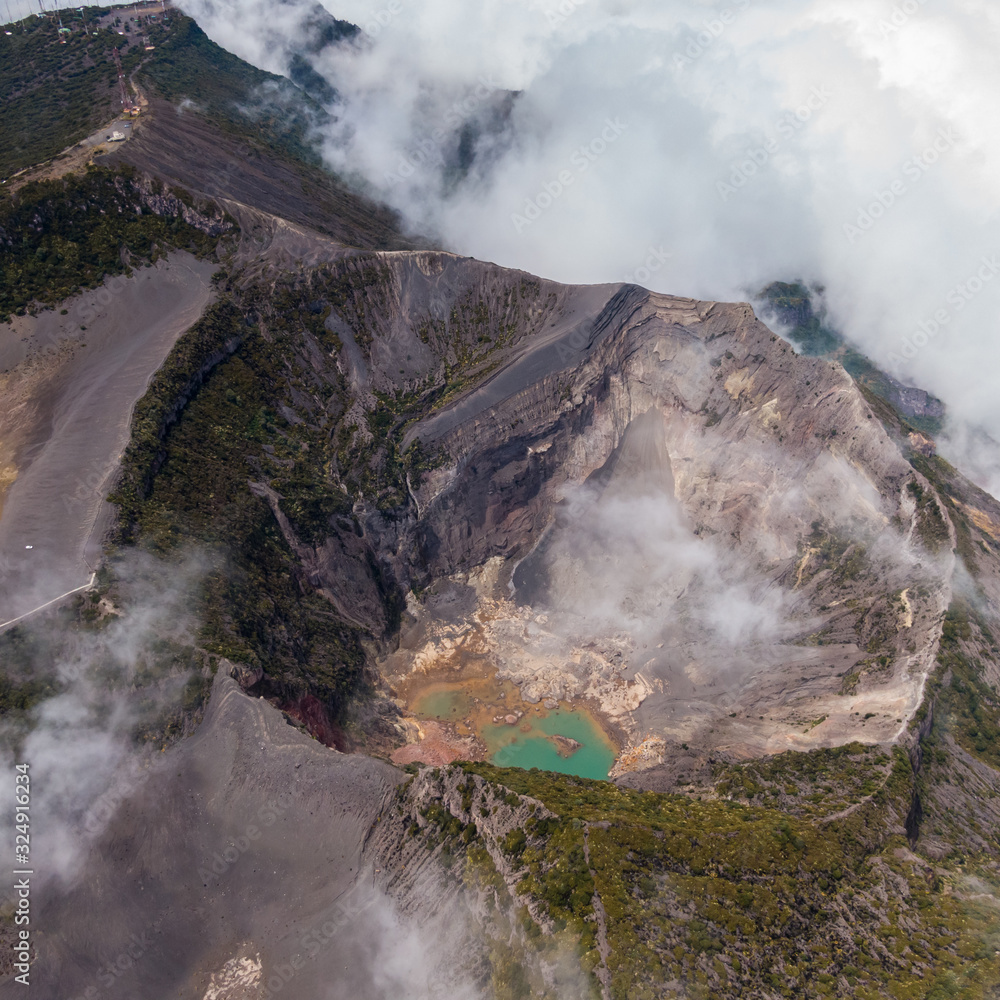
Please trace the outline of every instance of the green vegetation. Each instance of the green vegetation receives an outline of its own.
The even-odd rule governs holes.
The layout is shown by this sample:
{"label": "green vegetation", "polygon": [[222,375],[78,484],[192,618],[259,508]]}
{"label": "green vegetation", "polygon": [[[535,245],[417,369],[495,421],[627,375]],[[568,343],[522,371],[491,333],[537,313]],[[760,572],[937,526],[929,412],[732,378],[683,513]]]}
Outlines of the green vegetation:
{"label": "green vegetation", "polygon": [[[257,69],[213,43],[190,18],[173,9],[164,20],[142,26],[155,50],[146,53],[135,32],[118,35],[105,8],[87,8],[62,14],[70,33],[60,34],[55,19],[27,17],[10,36],[0,34],[0,90],[6,97],[0,112],[0,133],[11,139],[0,150],[0,178],[53,157],[107,123],[121,109],[112,49],[119,46],[124,72],[154,94],[176,103],[187,100],[224,130],[250,134],[265,145],[316,165],[320,161],[308,137],[310,128],[328,118],[323,103],[334,97],[301,55],[290,69],[292,80]],[[352,34],[353,26],[331,19],[320,30],[320,45]]]}
{"label": "green vegetation", "polygon": [[[956,870],[910,853],[923,784],[905,751],[855,745],[715,767],[715,786],[700,797],[636,792],[605,782],[474,764],[444,770],[458,779],[462,817],[437,800],[406,816],[405,830],[487,900],[488,980],[498,999],[545,995],[533,958],[577,954],[587,990],[596,996],[603,936],[612,998],[834,996],[846,998],[987,997],[1000,981],[997,911],[964,888]],[[265,670],[265,691],[284,700],[315,693],[336,717],[363,687],[364,644],[374,630],[345,620],[302,568],[299,547],[317,548],[338,535],[359,540],[374,520],[389,525],[407,515],[411,490],[448,456],[401,445],[408,427],[488,375],[515,339],[547,321],[536,282],[522,281],[494,293],[469,292],[446,317],[426,316],[417,333],[441,360],[422,380],[380,381],[374,400],[356,398],[344,373],[355,348],[373,368],[382,317],[395,315],[393,276],[380,258],[363,254],[293,277],[270,272],[257,284],[219,276],[220,298],[179,342],[138,407],[117,493],[120,551],[137,545],[169,564],[196,550],[208,566],[199,596],[200,647]],[[127,171],[98,171],[25,188],[0,204],[0,233],[5,255],[0,314],[55,301],[176,246],[211,253],[220,230],[203,231],[180,221],[184,192],[173,192],[171,214],[152,214],[143,184]],[[160,96],[191,97],[222,127],[247,134],[236,105],[257,89],[261,102],[250,130],[260,142],[308,158],[307,116],[320,112],[288,84],[221,54],[188,19],[178,17],[142,73]],[[983,677],[982,657],[998,652],[983,622],[957,607],[946,620],[938,678],[928,687],[960,748],[1000,769],[1000,699]],[[129,679],[144,710],[133,738],[158,746],[181,735],[202,709],[210,683],[206,659],[193,647],[153,640]],[[16,720],[59,685],[36,666],[59,657],[52,631],[15,629],[0,637],[0,714]],[[940,460],[918,460],[933,488],[910,484],[926,546],[943,546],[948,526],[933,491],[948,508],[971,559],[974,536]],[[807,543],[806,579],[825,572],[832,588],[845,588],[869,571],[866,547],[816,525]],[[491,785],[497,805],[527,817],[490,846],[514,874],[508,889],[473,815],[479,779]],[[814,353],[837,348],[800,286],[771,286],[772,302],[795,315],[801,341]],[[109,620],[89,596],[65,612],[68,639],[109,627]],[[857,627],[869,673],[887,667],[881,625]],[[400,597],[378,577],[390,632]],[[168,681],[177,688],[177,704],[161,712],[154,697]],[[864,612],[894,622],[892,598]]]}
{"label": "green vegetation", "polygon": [[45,630],[30,629],[23,625],[17,626],[0,633],[0,658],[6,677],[16,679],[15,684],[19,685],[31,679],[39,666],[54,663],[63,647],[62,632],[77,626],[78,616],[72,607],[64,606],[52,611],[51,627]]}
{"label": "green vegetation", "polygon": [[799,546],[799,560],[808,557],[802,568],[802,580],[810,579],[825,571],[830,571],[830,581],[836,586],[842,588],[857,580],[869,565],[866,546],[860,542],[851,540],[836,532],[828,530],[819,520],[811,524],[811,533]]}
{"label": "green vegetation", "polygon": [[224,131],[242,136],[249,135],[266,147],[315,165],[321,162],[309,138],[310,129],[329,118],[324,108],[286,78],[257,69],[212,42],[193,20],[174,11],[171,15],[170,30],[158,44],[155,54],[142,68],[140,79],[155,95],[175,103],[191,100],[194,109]]}
{"label": "green vegetation", "polygon": [[290,513],[307,539],[333,514],[351,509],[323,471],[322,427],[293,423],[272,409],[298,382],[284,373],[283,349],[294,355],[294,330],[275,331],[266,340],[259,326],[251,327],[229,301],[214,306],[180,342],[137,409],[132,440],[124,458],[122,480],[113,498],[120,505],[122,540],[135,540],[166,557],[195,545],[217,555],[203,592],[204,644],[212,651],[244,663],[263,665],[280,695],[291,697],[311,692],[340,709],[357,684],[363,662],[359,631],[336,618],[328,602],[296,576],[296,561],[266,501],[247,490],[247,479],[262,481],[290,500]]}
{"label": "green vegetation", "polygon": [[44,679],[35,679],[19,683],[13,682],[5,675],[0,677],[0,716],[12,711],[23,713],[39,702],[55,693],[55,689],[51,681]]}
{"label": "green vegetation", "polygon": [[[200,653],[190,646],[154,640],[150,646],[157,652],[154,668],[142,663],[143,669],[137,671],[135,681],[140,686],[135,706],[141,720],[132,729],[131,737],[137,744],[150,744],[159,748],[169,745],[192,730],[193,724],[200,720],[212,683]],[[165,671],[167,666],[170,675],[185,674],[187,678],[180,691],[180,698],[165,698],[156,692],[157,682]]]}
{"label": "green vegetation", "polygon": [[[529,919],[523,925],[525,937],[542,955],[559,940],[576,940],[583,971],[593,972],[601,962],[596,947],[595,898],[606,912],[611,996],[618,1000],[672,996],[724,998],[754,995],[920,998],[943,996],[987,997],[1000,979],[1000,963],[988,940],[1000,931],[998,913],[987,904],[953,891],[956,884],[929,877],[925,862],[904,860],[889,829],[908,803],[914,781],[905,753],[892,757],[857,745],[835,751],[781,755],[752,772],[764,791],[775,783],[804,790],[812,784],[840,781],[831,771],[851,770],[849,796],[859,797],[857,808],[842,820],[815,822],[774,808],[626,790],[607,783],[536,771],[503,770],[484,764],[462,764],[463,773],[484,777],[499,799],[512,792],[540,801],[556,818],[535,814],[504,838],[499,848],[521,874],[515,891],[543,914],[552,931],[544,933]],[[425,810],[432,838],[452,837],[451,852],[460,851],[455,818],[439,806]],[[476,838],[468,854],[481,884],[496,884],[491,860]]]}
{"label": "green vegetation", "polygon": [[[863,391],[876,397],[898,417],[902,420],[900,386],[862,354],[848,345],[837,331],[825,325],[823,311],[816,312],[813,305],[814,295],[821,296],[823,290],[819,288],[812,290],[800,282],[773,282],[760,291],[760,297],[781,323],[790,328],[788,336],[801,350],[804,355],[828,358],[839,361]],[[907,412],[904,419],[910,428],[933,436],[943,428],[943,418],[939,416]],[[938,399],[929,396],[928,402],[937,407],[944,408]]]}
{"label": "green vegetation", "polygon": [[[60,36],[56,20],[29,17],[10,36],[0,35],[0,89],[6,100],[0,111],[0,132],[11,139],[0,151],[0,178],[53,157],[104,125],[120,110],[116,71],[110,53],[118,45],[127,78],[135,80],[145,94],[178,103],[189,102],[188,113],[200,113],[223,132],[299,167],[305,195],[313,200],[344,199],[344,191],[323,169],[309,134],[329,117],[324,105],[333,98],[301,55],[290,68],[292,80],[254,68],[212,42],[192,19],[174,10],[157,22],[142,25],[155,49],[146,53],[135,30],[118,35],[107,9],[87,8],[82,12],[63,12],[63,19],[72,32]],[[352,34],[354,27],[317,12],[311,25],[313,51]],[[390,220],[372,206],[371,214],[389,239],[399,236],[390,230]],[[349,218],[358,214],[356,201],[344,210]]]}
{"label": "green vegetation", "polygon": [[[477,764],[445,771],[461,775],[462,819],[440,801],[425,805],[405,830],[437,851],[441,864],[492,898],[488,979],[497,998],[543,995],[529,956],[574,949],[596,995],[601,913],[606,914],[607,967],[614,999],[664,996],[986,997],[1000,977],[992,936],[1000,931],[995,910],[965,893],[950,872],[908,854],[902,831],[920,783],[905,752],[854,745],[717,768],[715,789],[698,798],[626,790],[609,783]],[[337,716],[363,686],[365,628],[343,619],[303,569],[293,546],[318,547],[334,535],[363,536],[362,510],[388,525],[407,514],[410,488],[448,457],[400,445],[409,426],[489,374],[515,338],[546,322],[537,284],[526,280],[492,295],[470,291],[445,318],[428,316],[418,324],[420,337],[442,361],[420,381],[380,384],[374,403],[354,397],[346,377],[348,348],[372,363],[380,318],[394,313],[392,276],[380,258],[364,254],[292,278],[271,272],[258,285],[219,277],[220,299],[179,343],[138,406],[115,500],[120,510],[119,546],[147,548],[169,564],[196,549],[208,565],[199,601],[200,645],[212,653],[264,668],[266,692],[284,699],[315,693]],[[141,183],[129,172],[98,171],[25,189],[0,204],[0,233],[6,256],[0,313],[54,301],[178,245],[210,253],[219,237],[180,222],[181,191],[172,215],[151,214]],[[175,100],[190,96],[225,129],[247,134],[236,105],[257,90],[260,102],[250,131],[260,143],[308,157],[307,122],[319,110],[288,84],[223,54],[188,20],[178,16],[142,73],[159,95]],[[996,768],[1000,721],[996,692],[984,682],[977,654],[993,637],[957,612],[947,623],[940,661],[952,680],[938,694],[960,746]],[[166,679],[181,680],[177,706],[158,714],[150,706],[133,737],[157,745],[181,735],[203,706],[210,681],[194,648],[154,643],[148,659],[136,665],[140,696]],[[0,713],[22,714],[52,689],[30,665],[57,654],[38,633],[15,629],[0,638],[8,678],[0,684]],[[524,809],[526,795],[545,805],[503,836],[497,847],[515,875],[509,892],[470,813],[475,774],[492,785],[501,808]],[[845,587],[868,571],[865,545],[833,535],[816,524],[806,575],[828,571],[831,587]],[[771,287],[775,304],[796,314],[801,339],[813,353],[836,348],[800,286]],[[942,515],[931,492],[912,484],[925,543],[941,543]],[[107,628],[94,602],[80,601],[73,611],[76,630]],[[400,596],[378,579],[391,632]],[[879,631],[866,626],[870,670],[880,669]],[[347,326],[356,344],[347,346],[333,330]],[[934,463],[932,485],[937,491],[946,474]]]}
{"label": "green vegetation", "polygon": [[[0,635],[0,661],[4,668],[0,680],[0,715],[4,720],[3,739],[16,741],[32,729],[36,721],[32,709],[45,699],[69,692],[78,694],[81,681],[89,693],[102,692],[128,702],[128,718],[136,720],[129,735],[137,743],[151,743],[160,749],[190,730],[199,719],[207,699],[212,668],[204,654],[192,646],[165,637],[148,621],[131,623],[128,644],[130,655],[125,663],[118,654],[122,651],[118,612],[103,611],[101,605],[108,598],[121,609],[129,604],[128,589],[115,580],[116,570],[106,566],[100,572],[96,589],[34,620],[14,626]],[[105,715],[108,705],[84,696],[79,708]],[[134,582],[139,574],[133,562],[121,574]]]}
{"label": "green vegetation", "polygon": [[957,601],[949,610],[944,623],[938,658],[940,665],[950,673],[950,683],[941,689],[940,703],[947,719],[947,729],[963,749],[992,767],[1000,770],[1000,693],[984,680],[982,656],[996,656],[999,651],[994,638],[982,618],[966,605]]}
{"label": "green vegetation", "polygon": [[788,751],[775,756],[733,765],[716,765],[716,792],[720,797],[776,808],[802,818],[820,819],[854,805],[880,791],[890,774],[892,758],[880,748],[854,742],[840,747],[804,752]]}
{"label": "green vegetation", "polygon": [[822,356],[832,354],[842,345],[842,338],[834,331],[823,324],[821,317],[814,312],[812,304],[812,292],[802,283],[772,282],[761,291],[761,296],[782,323],[791,327],[788,337],[802,348],[802,353],[809,356]]}
{"label": "green vegetation", "polygon": [[[330,118],[315,80],[296,71],[302,56],[296,58],[289,70],[293,80],[258,70],[211,42],[192,20],[172,9],[167,32],[136,74],[136,81],[151,101],[152,116],[174,115],[161,101],[170,101],[178,108],[178,118],[158,131],[155,120],[151,132],[161,141],[166,133],[182,150],[189,140],[197,150],[188,152],[200,162],[187,162],[182,169],[190,186],[279,213],[355,247],[387,249],[412,248],[416,243],[401,236],[396,214],[362,198],[323,167],[312,136]],[[312,43],[306,54],[309,58],[326,44],[351,33],[352,27],[332,18],[317,5],[309,16]],[[158,170],[161,154],[154,146],[125,147],[115,154],[124,159],[134,156],[141,163]],[[280,183],[283,192],[259,183],[261,173]],[[205,141],[213,134],[219,141],[206,150]]]}
{"label": "green vegetation", "polygon": [[[837,359],[857,383],[891,406],[898,393],[898,386],[891,382],[887,375],[874,365],[869,359],[852,348],[846,346],[837,354]],[[940,433],[943,427],[943,417],[908,413],[904,415],[906,423],[915,430],[932,436]],[[934,399],[935,404],[941,402]]]}
{"label": "green vegetation", "polygon": [[[82,289],[96,287],[105,277],[127,273],[133,265],[155,260],[158,254],[178,247],[204,256],[216,248],[221,231],[229,225],[215,205],[198,206],[203,214],[201,230],[183,220],[182,193],[158,188],[154,191],[128,168],[115,171],[94,167],[83,174],[69,175],[63,179],[26,184],[13,197],[0,200],[0,247],[4,256],[4,267],[0,275],[0,322],[14,313],[22,314],[33,302],[54,305]],[[159,213],[150,207],[152,194],[168,196],[156,199]]]}
{"label": "green vegetation", "polygon": [[1000,777],[1000,700],[993,682],[999,649],[981,610],[962,598],[954,600],[945,617],[937,659],[938,667],[928,682],[924,701],[911,727],[919,726],[921,767],[908,829],[938,857],[947,856],[950,865],[961,873],[974,872],[980,886],[989,885],[994,894],[1000,893],[996,885],[1000,878],[996,858],[1000,843],[1000,829],[996,821],[997,779],[989,780],[991,770]]}
{"label": "green vegetation", "polygon": [[57,22],[50,18],[27,17],[9,36],[0,33],[0,91],[5,97],[0,109],[0,134],[6,138],[0,148],[0,177],[6,177],[19,170],[52,157],[108,122],[121,107],[118,101],[117,74],[111,55],[113,47],[123,47],[122,61],[126,74],[138,65],[143,50],[108,28],[97,29],[97,19],[107,16],[108,11],[93,7],[64,13],[64,23],[72,32],[60,35]]}
{"label": "green vegetation", "polygon": [[[15,627],[0,634],[0,661],[3,665],[3,672],[0,676],[0,718],[10,714],[22,716],[36,704],[56,693],[59,687],[49,668],[61,647],[55,634]],[[73,615],[67,610],[62,610],[58,617],[64,625],[73,622]]]}
{"label": "green vegetation", "polygon": [[907,483],[907,491],[916,503],[917,532],[925,548],[931,552],[938,552],[950,538],[948,524],[939,507],[937,497],[925,490],[916,478]]}
{"label": "green vegetation", "polygon": [[[520,313],[538,289],[527,282],[463,304],[432,334],[443,341],[440,367],[422,380],[376,393],[376,404],[359,404],[346,377],[345,345],[335,330],[349,329],[359,351],[369,355],[383,316],[395,315],[391,275],[378,256],[359,254],[304,274],[240,288],[223,277],[219,283],[221,298],[178,343],[137,407],[114,501],[119,507],[119,542],[149,548],[168,559],[193,547],[211,552],[214,561],[202,596],[203,644],[213,652],[263,668],[271,691],[286,698],[315,693],[337,715],[362,682],[362,641],[374,625],[346,622],[303,575],[293,545],[322,546],[328,538],[339,538],[364,560],[362,574],[371,575],[390,630],[398,619],[402,599],[362,542],[356,504],[389,519],[404,516],[423,474],[446,459],[415,444],[404,453],[400,445],[407,428],[493,360],[491,356],[515,334]],[[287,519],[288,534],[276,520],[272,505]]]}
{"label": "green vegetation", "polygon": [[989,512],[995,510],[995,500],[962,476],[941,456],[935,455],[931,457],[916,454],[911,456],[911,463],[930,483],[940,500],[944,503],[948,518],[955,530],[956,549],[967,570],[975,577],[979,571],[979,560],[983,554],[989,554],[991,550],[984,547],[982,532],[970,517],[970,511]]}
{"label": "green vegetation", "polygon": [[147,392],[137,404],[133,416],[131,438],[124,454],[118,486],[112,498],[119,508],[118,531],[121,542],[134,542],[139,517],[155,476],[165,457],[161,444],[189,399],[196,395],[208,373],[239,346],[247,332],[242,315],[231,302],[220,301],[209,308],[200,321],[181,337],[153,379]]}
{"label": "green vegetation", "polygon": [[490,969],[489,984],[491,989],[490,996],[502,1000],[546,1000],[551,996],[534,967],[532,951],[539,944],[541,932],[525,908],[516,906],[481,839],[474,836],[459,852],[464,853],[463,884],[471,892],[483,898],[487,915],[482,921],[488,951],[486,957]]}

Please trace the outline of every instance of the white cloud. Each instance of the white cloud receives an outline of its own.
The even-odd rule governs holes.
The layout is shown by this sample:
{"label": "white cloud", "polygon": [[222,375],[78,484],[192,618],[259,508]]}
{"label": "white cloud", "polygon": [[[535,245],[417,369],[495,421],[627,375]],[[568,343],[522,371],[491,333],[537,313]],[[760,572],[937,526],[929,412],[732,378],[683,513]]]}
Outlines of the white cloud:
{"label": "white cloud", "polygon": [[[149,775],[150,753],[137,747],[131,733],[138,724],[155,725],[159,713],[179,707],[182,687],[191,674],[180,664],[171,665],[170,651],[189,645],[195,622],[189,615],[190,598],[205,568],[201,559],[192,556],[176,564],[160,564],[145,556],[132,553],[115,563],[117,591],[123,602],[120,611],[101,627],[67,627],[57,619],[36,618],[19,627],[24,635],[13,646],[24,645],[31,678],[46,679],[58,688],[58,693],[39,702],[24,720],[8,714],[0,723],[0,801],[6,807],[0,826],[12,844],[14,766],[27,762],[31,779],[31,856],[46,878],[57,877],[69,880],[76,876],[93,837],[103,830],[117,805],[143,784]],[[45,637],[34,653],[32,635]]]}

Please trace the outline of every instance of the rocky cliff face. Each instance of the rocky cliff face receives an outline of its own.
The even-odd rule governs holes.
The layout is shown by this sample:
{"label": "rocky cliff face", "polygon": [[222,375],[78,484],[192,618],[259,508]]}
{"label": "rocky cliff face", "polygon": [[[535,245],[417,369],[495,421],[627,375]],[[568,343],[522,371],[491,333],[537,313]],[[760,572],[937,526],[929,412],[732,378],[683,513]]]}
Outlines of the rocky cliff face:
{"label": "rocky cliff face", "polygon": [[[309,294],[339,346],[321,365],[345,386],[339,457],[331,477],[353,502],[351,531],[337,529],[302,562],[344,615],[381,630],[377,604],[387,585],[402,592],[434,585],[435,601],[408,600],[406,639],[383,665],[396,675],[475,653],[514,681],[528,700],[590,698],[621,726],[630,741],[663,739],[750,754],[900,736],[922,701],[944,618],[965,565],[992,594],[992,525],[1000,525],[997,504],[913,447],[905,425],[834,362],[800,356],[741,304],[702,303],[652,294],[630,285],[570,288],[451,255],[422,252],[369,255],[341,261]],[[356,464],[385,465],[397,460],[405,495],[387,498],[377,478],[359,476]],[[294,517],[285,532],[296,546]]]}
{"label": "rocky cliff face", "polygon": [[[472,260],[431,252],[359,253],[257,213],[250,245],[236,257],[243,269],[224,290],[245,316],[239,345],[208,378],[209,387],[240,383],[247,392],[218,402],[210,425],[243,426],[251,455],[237,451],[205,479],[250,482],[244,492],[294,555],[301,585],[357,634],[375,640],[364,655],[370,667],[394,684],[408,677],[474,661],[515,684],[526,702],[586,700],[616,727],[630,768],[650,765],[681,744],[742,755],[903,737],[934,672],[944,615],[958,593],[979,604],[997,594],[999,506],[952,470],[883,401],[865,392],[835,361],[800,356],[741,304],[704,303],[648,293],[634,286],[567,287]],[[194,524],[216,516],[198,491],[170,479],[191,464],[170,465],[171,442],[205,434],[191,412],[166,439],[167,464],[154,480],[172,489],[174,509],[156,508],[147,524],[177,517],[176,503],[191,504]],[[247,649],[235,658],[255,658],[274,681],[272,653]],[[278,688],[294,699],[309,693],[288,674]]]}

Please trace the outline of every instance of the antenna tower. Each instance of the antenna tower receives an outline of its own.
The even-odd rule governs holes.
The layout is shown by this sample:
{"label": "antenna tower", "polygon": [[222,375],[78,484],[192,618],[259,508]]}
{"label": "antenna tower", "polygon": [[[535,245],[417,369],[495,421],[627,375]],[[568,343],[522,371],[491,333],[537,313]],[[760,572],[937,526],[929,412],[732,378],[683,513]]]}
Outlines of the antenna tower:
{"label": "antenna tower", "polygon": [[129,114],[132,110],[132,103],[129,97],[119,52],[119,50],[116,46],[113,50],[113,58],[118,74],[118,78],[120,97],[124,111]]}

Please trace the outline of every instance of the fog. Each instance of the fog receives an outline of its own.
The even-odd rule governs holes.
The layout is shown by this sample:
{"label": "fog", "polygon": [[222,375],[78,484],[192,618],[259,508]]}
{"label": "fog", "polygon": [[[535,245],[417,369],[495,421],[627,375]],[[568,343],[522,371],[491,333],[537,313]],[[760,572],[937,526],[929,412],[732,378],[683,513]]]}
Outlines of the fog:
{"label": "fog", "polygon": [[546,537],[514,576],[520,599],[539,603],[548,610],[547,629],[578,646],[620,635],[623,648],[633,650],[634,667],[651,666],[659,657],[657,649],[702,646],[726,652],[721,658],[728,661],[734,651],[790,637],[806,628],[808,621],[794,621],[794,599],[753,568],[745,553],[708,535],[701,537],[677,500],[664,441],[663,419],[653,409],[632,422],[613,463],[589,482],[568,492]]}
{"label": "fog", "polygon": [[[115,563],[117,606],[104,602],[99,625],[68,624],[65,618],[40,616],[19,627],[19,634],[6,636],[6,674],[15,681],[48,679],[53,693],[23,714],[6,714],[0,729],[5,801],[11,799],[15,764],[28,761],[31,786],[31,852],[42,878],[74,879],[92,839],[103,830],[117,806],[147,780],[151,757],[159,757],[160,743],[145,744],[134,737],[139,726],[154,729],[164,712],[180,709],[182,688],[191,675],[182,648],[193,641],[189,605],[203,565],[193,556],[178,564],[161,564],[135,553]],[[13,808],[9,808],[5,825],[13,821]],[[92,605],[90,593],[79,600]]]}
{"label": "fog", "polygon": [[[983,375],[998,361],[997,311],[1000,265],[1000,137],[992,122],[1000,12],[985,0],[870,2],[859,0],[732,0],[727,5],[675,0],[493,0],[472,6],[453,0],[325,0],[330,13],[363,26],[365,39],[330,47],[312,57],[314,65],[340,92],[336,121],[318,136],[328,162],[401,210],[412,227],[433,234],[451,249],[569,282],[636,281],[655,290],[714,299],[747,299],[768,280],[801,278],[824,285],[831,318],[841,330],[891,373],[942,396],[953,418],[946,450],[995,492],[1000,492],[1000,463],[983,429],[1000,438],[1000,401]],[[252,0],[183,0],[182,5],[220,44],[270,70],[286,73],[291,54],[302,48],[303,7]]]}
{"label": "fog", "polygon": [[[652,679],[672,684],[695,662],[702,681],[710,681],[716,695],[759,697],[743,687],[762,660],[773,661],[772,679],[781,675],[775,661],[797,640],[821,626],[816,597],[808,586],[800,590],[805,562],[800,562],[798,574],[789,574],[788,537],[804,537],[811,522],[870,551],[888,589],[925,577],[926,553],[903,542],[891,520],[893,502],[882,499],[861,471],[833,456],[799,472],[797,483],[789,489],[786,459],[776,452],[762,463],[783,486],[758,486],[767,517],[744,522],[739,538],[715,526],[701,525],[676,497],[661,415],[654,408],[632,421],[613,458],[584,484],[567,489],[543,538],[515,570],[512,583],[516,601],[543,613],[544,630],[531,633],[531,648],[558,663],[568,662],[570,649],[599,649]],[[515,630],[501,658],[518,658],[514,647],[525,635]],[[729,468],[735,480],[746,483],[747,470],[735,463]],[[676,694],[684,700],[687,687],[681,683]]]}

